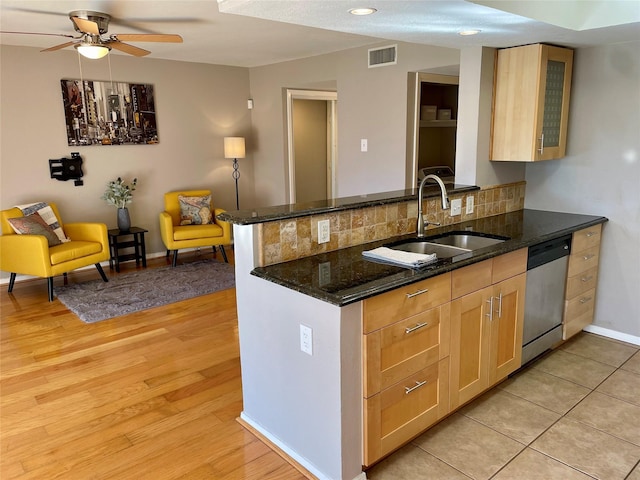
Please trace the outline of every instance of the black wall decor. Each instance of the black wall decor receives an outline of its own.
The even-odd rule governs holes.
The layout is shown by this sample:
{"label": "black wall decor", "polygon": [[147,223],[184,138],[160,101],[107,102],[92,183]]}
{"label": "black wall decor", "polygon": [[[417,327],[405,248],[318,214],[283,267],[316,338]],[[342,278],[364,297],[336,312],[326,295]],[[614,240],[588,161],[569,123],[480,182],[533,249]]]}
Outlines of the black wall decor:
{"label": "black wall decor", "polygon": [[82,164],[83,161],[78,152],[71,152],[71,158],[49,159],[49,166],[51,178],[54,178],[60,181],[66,181],[71,179],[75,180],[74,184],[77,186],[83,185],[83,181],[80,179],[83,177]]}

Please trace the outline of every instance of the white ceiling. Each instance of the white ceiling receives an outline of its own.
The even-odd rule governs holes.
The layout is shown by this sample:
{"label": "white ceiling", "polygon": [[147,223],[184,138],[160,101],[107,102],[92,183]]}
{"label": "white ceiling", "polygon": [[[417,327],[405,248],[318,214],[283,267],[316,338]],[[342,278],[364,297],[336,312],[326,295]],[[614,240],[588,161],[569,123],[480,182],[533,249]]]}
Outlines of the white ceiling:
{"label": "white ceiling", "polygon": [[[322,54],[384,41],[402,41],[455,48],[474,46],[504,47],[539,42],[553,43],[572,47],[591,46],[640,40],[640,0],[315,0],[122,0],[0,0],[0,30],[57,34],[75,34],[68,12],[74,10],[95,10],[113,15],[108,33],[178,33],[184,38],[184,44],[138,43],[134,44],[152,51],[151,58],[251,67]],[[66,42],[69,38],[41,35],[23,35],[2,33],[0,44],[47,48]],[[379,11],[365,18],[350,15],[347,10],[357,6],[371,6]],[[456,32],[466,29],[481,29],[481,33],[475,36],[460,37]],[[55,55],[59,52],[47,52],[42,55]]]}

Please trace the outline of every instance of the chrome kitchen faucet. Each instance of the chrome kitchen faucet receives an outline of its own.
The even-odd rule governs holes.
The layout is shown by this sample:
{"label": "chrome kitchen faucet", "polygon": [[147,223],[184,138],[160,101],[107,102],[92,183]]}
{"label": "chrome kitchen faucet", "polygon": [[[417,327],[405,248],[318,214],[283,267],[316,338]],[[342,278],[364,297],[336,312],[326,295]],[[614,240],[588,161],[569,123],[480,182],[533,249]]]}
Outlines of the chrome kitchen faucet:
{"label": "chrome kitchen faucet", "polygon": [[[449,207],[449,201],[444,184],[438,176],[433,174],[429,174],[423,178],[419,186],[418,199],[418,207],[417,230],[417,237],[425,237],[425,227],[430,222],[425,222],[423,218],[423,192],[425,183],[430,179],[434,180],[439,185],[441,192],[441,202],[443,210],[447,210]],[[432,223],[435,225],[441,225],[438,223]]]}

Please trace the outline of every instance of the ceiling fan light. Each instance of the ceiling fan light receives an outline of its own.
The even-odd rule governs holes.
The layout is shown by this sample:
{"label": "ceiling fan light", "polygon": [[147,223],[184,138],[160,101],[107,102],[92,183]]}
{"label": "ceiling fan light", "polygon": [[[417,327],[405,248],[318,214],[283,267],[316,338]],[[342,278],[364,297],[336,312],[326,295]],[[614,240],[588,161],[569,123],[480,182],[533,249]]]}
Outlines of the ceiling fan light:
{"label": "ceiling fan light", "polygon": [[102,58],[108,54],[111,48],[103,45],[99,45],[87,44],[82,43],[75,46],[78,52],[85,57],[91,59],[98,59]]}
{"label": "ceiling fan light", "polygon": [[369,15],[374,13],[378,10],[372,7],[361,7],[359,8],[353,8],[347,11],[353,15],[360,16]]}

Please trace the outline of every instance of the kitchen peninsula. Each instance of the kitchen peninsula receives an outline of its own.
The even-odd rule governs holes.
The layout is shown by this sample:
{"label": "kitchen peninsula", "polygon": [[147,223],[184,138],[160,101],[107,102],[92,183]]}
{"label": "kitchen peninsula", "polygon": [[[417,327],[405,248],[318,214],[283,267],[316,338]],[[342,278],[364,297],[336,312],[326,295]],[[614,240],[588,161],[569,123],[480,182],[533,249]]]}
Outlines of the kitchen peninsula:
{"label": "kitchen peninsula", "polygon": [[[428,190],[425,200],[426,217],[444,226],[427,230],[427,236],[452,231],[480,232],[507,237],[507,241],[418,269],[410,269],[364,260],[362,251],[415,235],[417,212],[416,191],[404,191],[301,205],[288,205],[252,211],[227,212],[219,218],[234,223],[237,301],[243,396],[242,421],[256,430],[318,478],[337,480],[366,479],[363,467],[373,463],[390,448],[387,444],[373,448],[366,412],[363,359],[367,347],[363,345],[365,303],[382,295],[427,282],[439,282],[435,291],[444,292],[442,302],[428,306],[440,309],[442,324],[435,337],[441,340],[449,334],[448,317],[451,282],[445,277],[463,269],[492,262],[497,272],[495,258],[520,259],[528,247],[542,241],[576,232],[606,222],[604,217],[524,210],[524,183],[485,189],[453,185],[448,191],[450,199],[474,197],[476,215],[451,217],[439,211],[439,189]],[[433,409],[428,412],[429,422],[442,418],[449,411],[448,374],[448,340],[435,354],[439,396]],[[318,220],[330,220],[331,240],[325,244],[318,244]],[[308,353],[301,351],[301,326],[307,327],[305,337]]]}

